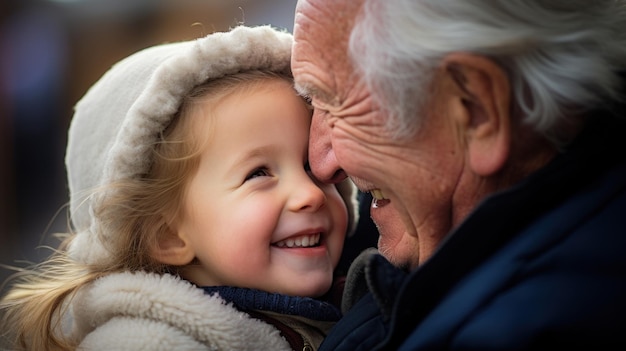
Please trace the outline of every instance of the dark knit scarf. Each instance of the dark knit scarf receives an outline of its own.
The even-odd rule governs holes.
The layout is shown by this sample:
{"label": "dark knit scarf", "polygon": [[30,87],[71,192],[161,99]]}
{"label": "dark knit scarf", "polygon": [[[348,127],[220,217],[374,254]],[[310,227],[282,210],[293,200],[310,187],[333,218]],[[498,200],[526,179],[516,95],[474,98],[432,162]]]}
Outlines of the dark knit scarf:
{"label": "dark knit scarf", "polygon": [[206,294],[213,294],[217,293],[225,300],[232,303],[239,309],[243,311],[257,310],[274,312],[289,315],[300,316],[319,321],[338,321],[341,317],[341,313],[339,309],[331,303],[307,297],[300,297],[262,291],[254,289],[242,288],[226,286],[217,286],[215,287],[202,287]]}

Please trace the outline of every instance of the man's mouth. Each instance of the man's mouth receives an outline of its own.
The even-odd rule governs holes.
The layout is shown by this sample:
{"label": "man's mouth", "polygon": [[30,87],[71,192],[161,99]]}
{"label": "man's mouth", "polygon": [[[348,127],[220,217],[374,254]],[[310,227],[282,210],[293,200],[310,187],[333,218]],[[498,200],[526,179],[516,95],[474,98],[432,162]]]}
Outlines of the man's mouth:
{"label": "man's mouth", "polygon": [[377,200],[384,200],[386,199],[382,191],[383,190],[377,189],[371,189],[370,192],[373,198]]}
{"label": "man's mouth", "polygon": [[277,242],[272,245],[282,248],[307,247],[314,247],[319,246],[320,238],[322,233],[315,233],[317,234],[304,235],[293,237],[288,238]]}
{"label": "man's mouth", "polygon": [[373,199],[372,204],[372,208],[377,208],[382,207],[386,205],[390,202],[390,200],[386,198],[382,190],[378,189],[373,189],[371,190],[370,191],[370,195],[371,193]]}

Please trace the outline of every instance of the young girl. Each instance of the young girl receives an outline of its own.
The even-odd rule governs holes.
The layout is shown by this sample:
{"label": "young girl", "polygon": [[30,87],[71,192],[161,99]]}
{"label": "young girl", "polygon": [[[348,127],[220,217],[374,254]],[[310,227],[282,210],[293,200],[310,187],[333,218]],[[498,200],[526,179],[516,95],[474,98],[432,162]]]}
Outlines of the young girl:
{"label": "young girl", "polygon": [[333,284],[333,271],[340,257],[345,236],[356,219],[352,184],[346,183],[337,187],[316,182],[307,167],[307,148],[311,109],[294,91],[289,70],[291,35],[266,27],[239,27],[227,33],[218,33],[190,42],[163,45],[143,50],[118,63],[94,85],[77,105],[69,134],[66,160],[74,235],[69,238],[69,244],[35,270],[25,273],[0,304],[6,317],[2,330],[19,340],[19,347],[30,350],[74,349],[97,350],[315,350],[331,325],[341,316],[336,307],[323,299]]}

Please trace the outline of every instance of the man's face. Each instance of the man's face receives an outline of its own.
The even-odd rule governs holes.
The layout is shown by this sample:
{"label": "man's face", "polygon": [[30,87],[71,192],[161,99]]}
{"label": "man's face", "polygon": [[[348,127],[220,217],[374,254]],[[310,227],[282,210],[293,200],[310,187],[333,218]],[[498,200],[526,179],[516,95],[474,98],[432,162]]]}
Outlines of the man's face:
{"label": "man's face", "polygon": [[452,196],[463,169],[464,157],[460,149],[461,139],[450,120],[441,116],[445,102],[435,94],[424,111],[428,111],[420,133],[411,138],[395,139],[385,126],[387,116],[376,105],[369,90],[351,65],[347,53],[347,42],[353,19],[337,15],[342,13],[357,14],[359,2],[312,1],[299,1],[295,17],[292,68],[298,89],[311,97],[315,110],[312,121],[309,151],[310,164],[315,176],[326,182],[337,182],[348,174],[362,191],[370,191],[379,200],[372,203],[371,214],[380,231],[379,249],[391,262],[399,266],[414,267],[431,255],[433,250],[452,225]]}

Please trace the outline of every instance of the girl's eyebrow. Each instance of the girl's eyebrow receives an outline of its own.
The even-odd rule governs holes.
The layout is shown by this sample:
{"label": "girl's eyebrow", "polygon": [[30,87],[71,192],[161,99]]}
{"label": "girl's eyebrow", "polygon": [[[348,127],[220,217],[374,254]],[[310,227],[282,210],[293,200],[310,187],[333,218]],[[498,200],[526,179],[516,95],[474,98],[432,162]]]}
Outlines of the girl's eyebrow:
{"label": "girl's eyebrow", "polygon": [[269,144],[253,148],[237,156],[233,161],[229,171],[232,171],[243,164],[247,162],[256,158],[260,158],[264,156],[276,154],[275,153],[281,149],[275,144]]}

